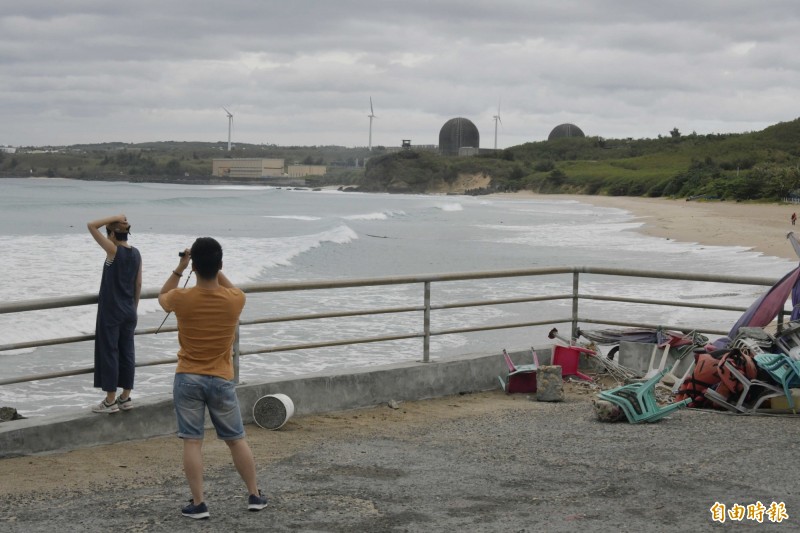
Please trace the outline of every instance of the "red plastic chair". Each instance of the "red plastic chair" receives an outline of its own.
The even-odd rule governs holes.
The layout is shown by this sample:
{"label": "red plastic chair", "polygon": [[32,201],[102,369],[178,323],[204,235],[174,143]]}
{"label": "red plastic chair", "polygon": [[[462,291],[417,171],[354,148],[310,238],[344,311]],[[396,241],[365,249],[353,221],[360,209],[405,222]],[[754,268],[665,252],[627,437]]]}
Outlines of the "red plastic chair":
{"label": "red plastic chair", "polygon": [[537,388],[537,373],[539,365],[538,357],[535,351],[531,348],[532,357],[534,362],[528,365],[515,365],[505,349],[503,349],[503,354],[508,370],[508,374],[505,381],[499,375],[498,378],[504,391],[509,394],[514,393],[521,393],[536,392]]}
{"label": "red plastic chair", "polygon": [[579,360],[581,352],[591,355],[595,355],[594,351],[575,346],[568,346],[554,345],[552,355],[552,365],[562,366],[562,378],[566,378],[570,376],[574,376],[587,381],[593,381],[592,378],[582,373],[578,369]]}

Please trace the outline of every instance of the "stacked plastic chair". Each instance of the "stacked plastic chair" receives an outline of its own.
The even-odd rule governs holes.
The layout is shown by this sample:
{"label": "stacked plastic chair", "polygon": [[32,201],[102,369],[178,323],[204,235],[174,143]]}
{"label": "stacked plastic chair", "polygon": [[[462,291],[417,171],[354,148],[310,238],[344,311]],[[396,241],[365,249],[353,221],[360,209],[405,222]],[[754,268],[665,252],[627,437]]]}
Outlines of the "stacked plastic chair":
{"label": "stacked plastic chair", "polygon": [[754,358],[757,365],[768,373],[772,379],[781,385],[786,396],[789,407],[794,411],[796,410],[794,405],[792,393],[789,389],[795,387],[800,387],[800,362],[796,361],[789,356],[784,354],[758,354]]}
{"label": "stacked plastic chair", "polygon": [[781,351],[795,359],[800,358],[800,321],[795,320],[791,322],[784,328],[782,332],[775,337],[775,343]]}
{"label": "stacked plastic chair", "polygon": [[691,402],[689,398],[662,407],[657,404],[654,391],[655,387],[668,370],[664,370],[654,375],[644,382],[625,385],[599,393],[600,398],[619,406],[625,414],[629,422],[634,424],[642,422],[653,423]]}
{"label": "stacked plastic chair", "polygon": [[[769,383],[755,379],[748,379],[744,374],[740,372],[729,362],[725,362],[725,366],[732,376],[741,383],[742,387],[737,397],[728,398],[722,395],[710,387],[704,392],[704,396],[709,400],[718,405],[730,411],[738,413],[756,412],[760,408],[762,404],[771,399],[784,395],[784,392],[779,388]],[[758,386],[763,389],[758,396],[753,392]],[[745,401],[749,399],[752,405],[745,405]]]}

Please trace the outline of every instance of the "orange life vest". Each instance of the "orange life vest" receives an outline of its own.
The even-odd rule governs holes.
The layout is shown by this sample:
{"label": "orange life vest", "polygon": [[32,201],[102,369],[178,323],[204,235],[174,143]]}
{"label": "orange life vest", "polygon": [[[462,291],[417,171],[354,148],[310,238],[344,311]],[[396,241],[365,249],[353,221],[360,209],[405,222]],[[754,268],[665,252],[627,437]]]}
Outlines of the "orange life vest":
{"label": "orange life vest", "polygon": [[692,374],[684,380],[675,398],[679,401],[688,398],[693,400],[687,405],[694,408],[716,406],[703,395],[708,388],[713,389],[727,400],[737,396],[743,389],[743,384],[724,366],[727,361],[748,379],[754,379],[757,374],[757,368],[753,359],[737,349],[726,351],[718,351],[710,353],[701,353],[695,354],[695,365]]}

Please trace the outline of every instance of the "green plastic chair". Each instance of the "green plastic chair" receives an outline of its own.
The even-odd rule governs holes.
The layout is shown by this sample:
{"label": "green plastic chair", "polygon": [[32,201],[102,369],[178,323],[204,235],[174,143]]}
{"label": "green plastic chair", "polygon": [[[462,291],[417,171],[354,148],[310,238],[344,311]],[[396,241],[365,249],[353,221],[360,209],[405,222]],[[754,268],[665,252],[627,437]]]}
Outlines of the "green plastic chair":
{"label": "green plastic chair", "polygon": [[598,393],[601,398],[621,407],[630,423],[655,422],[676,410],[685,406],[693,400],[688,398],[662,407],[657,404],[654,391],[656,385],[669,370],[663,370],[641,383],[633,383]]}
{"label": "green plastic chair", "polygon": [[627,394],[633,391],[623,391],[615,390],[614,392],[608,391],[602,391],[598,394],[599,398],[603,399],[620,407],[623,412],[630,423],[637,423],[646,421],[647,416],[641,406],[636,399],[634,394]]}

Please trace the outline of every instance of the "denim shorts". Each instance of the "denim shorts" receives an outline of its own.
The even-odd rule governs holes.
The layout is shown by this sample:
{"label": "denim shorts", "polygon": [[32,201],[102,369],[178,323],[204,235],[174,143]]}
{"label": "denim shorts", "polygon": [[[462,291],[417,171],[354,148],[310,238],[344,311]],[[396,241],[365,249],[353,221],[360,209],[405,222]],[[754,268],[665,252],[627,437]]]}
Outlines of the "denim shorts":
{"label": "denim shorts", "polygon": [[220,440],[240,440],[245,434],[234,382],[215,376],[181,373],[176,373],[173,386],[173,394],[179,437],[189,439],[202,439],[204,435],[205,413],[207,407],[213,425]]}

